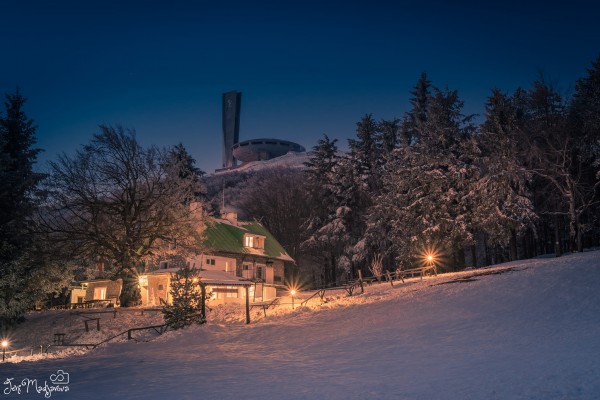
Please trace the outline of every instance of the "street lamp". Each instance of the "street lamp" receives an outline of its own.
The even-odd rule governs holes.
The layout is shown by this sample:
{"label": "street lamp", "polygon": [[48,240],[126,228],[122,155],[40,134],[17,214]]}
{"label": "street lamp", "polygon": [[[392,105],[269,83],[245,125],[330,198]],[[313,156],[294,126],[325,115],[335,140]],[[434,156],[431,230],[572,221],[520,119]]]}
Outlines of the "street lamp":
{"label": "street lamp", "polygon": [[296,290],[295,289],[291,289],[290,292],[292,299],[292,307],[294,310],[294,295],[296,294]]}
{"label": "street lamp", "polygon": [[434,272],[437,276],[437,273],[435,265],[435,258],[433,254],[427,254],[426,258],[427,262],[429,268],[434,270]]}
{"label": "street lamp", "polygon": [[3,352],[2,356],[2,360],[3,362],[5,361],[5,357],[6,349],[9,345],[9,342],[6,340],[2,340],[1,344]]}

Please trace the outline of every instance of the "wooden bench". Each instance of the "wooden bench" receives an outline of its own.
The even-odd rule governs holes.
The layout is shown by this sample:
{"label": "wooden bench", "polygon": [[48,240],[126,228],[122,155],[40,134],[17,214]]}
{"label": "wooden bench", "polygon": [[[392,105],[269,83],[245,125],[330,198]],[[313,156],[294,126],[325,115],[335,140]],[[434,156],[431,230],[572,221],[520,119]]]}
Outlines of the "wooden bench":
{"label": "wooden bench", "polygon": [[84,321],[85,327],[85,331],[88,332],[89,332],[89,325],[88,325],[90,321],[96,321],[96,325],[97,331],[100,331],[100,319],[99,317],[97,318],[86,318]]}
{"label": "wooden bench", "polygon": [[250,310],[254,307],[262,307],[264,314],[265,318],[266,316],[266,310],[271,307],[279,304],[280,297],[276,297],[272,299],[272,300],[260,302],[251,303],[250,306]]}

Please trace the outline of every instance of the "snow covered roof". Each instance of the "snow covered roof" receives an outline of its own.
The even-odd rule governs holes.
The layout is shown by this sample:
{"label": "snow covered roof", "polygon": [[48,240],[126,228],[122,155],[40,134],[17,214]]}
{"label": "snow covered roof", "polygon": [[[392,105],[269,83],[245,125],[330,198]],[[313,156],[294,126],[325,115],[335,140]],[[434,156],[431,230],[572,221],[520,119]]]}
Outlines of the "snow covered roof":
{"label": "snow covered roof", "polygon": [[[236,276],[230,273],[223,271],[203,270],[199,272],[202,282],[208,285],[244,286],[253,284],[250,281]],[[162,269],[150,272],[146,275],[169,275],[178,271],[180,268],[168,268],[166,269]]]}
{"label": "snow covered roof", "polygon": [[[241,254],[250,254],[290,262],[294,261],[273,235],[261,224],[257,221],[249,222],[238,221],[234,223],[228,220],[222,219],[215,219],[208,224],[204,232],[205,236],[205,245],[211,250],[215,252],[221,252]],[[264,237],[264,250],[244,247],[244,234],[252,234]]]}

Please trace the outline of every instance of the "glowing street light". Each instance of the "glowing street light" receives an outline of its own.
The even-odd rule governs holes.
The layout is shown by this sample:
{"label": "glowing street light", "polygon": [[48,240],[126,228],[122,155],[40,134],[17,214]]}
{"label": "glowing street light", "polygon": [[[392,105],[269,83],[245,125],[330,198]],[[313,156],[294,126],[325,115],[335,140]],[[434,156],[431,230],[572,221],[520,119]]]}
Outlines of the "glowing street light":
{"label": "glowing street light", "polygon": [[435,263],[436,258],[433,253],[428,253],[426,256],[427,266],[432,269],[434,269],[434,273],[435,271],[437,276],[437,273]]}
{"label": "glowing street light", "polygon": [[5,357],[6,349],[9,345],[9,342],[6,340],[2,340],[1,344],[3,352],[2,356],[2,360],[3,362],[5,361]]}
{"label": "glowing street light", "polygon": [[290,292],[292,299],[292,307],[294,310],[294,295],[296,294],[296,290],[295,289],[291,289]]}

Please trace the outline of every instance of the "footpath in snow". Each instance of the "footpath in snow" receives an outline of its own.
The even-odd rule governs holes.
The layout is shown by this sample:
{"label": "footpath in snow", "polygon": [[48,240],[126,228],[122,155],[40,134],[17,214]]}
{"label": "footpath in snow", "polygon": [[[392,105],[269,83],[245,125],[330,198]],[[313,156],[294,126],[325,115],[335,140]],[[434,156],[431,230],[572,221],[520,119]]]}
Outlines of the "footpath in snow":
{"label": "footpath in snow", "polygon": [[[587,252],[554,259],[537,259],[510,263],[495,267],[408,281],[404,284],[380,284],[366,287],[366,293],[347,297],[343,291],[327,293],[328,302],[321,305],[318,298],[303,307],[284,306],[268,311],[268,315],[245,326],[238,314],[220,311],[210,324],[167,333],[149,342],[112,343],[84,354],[68,355],[63,358],[0,364],[3,398],[44,398],[44,391],[38,394],[30,384],[29,393],[17,393],[18,386],[26,379],[37,379],[38,385],[60,386],[64,391],[51,393],[51,399],[362,399],[600,399],[600,252]],[[68,374],[68,384],[53,385],[58,370]]]}

